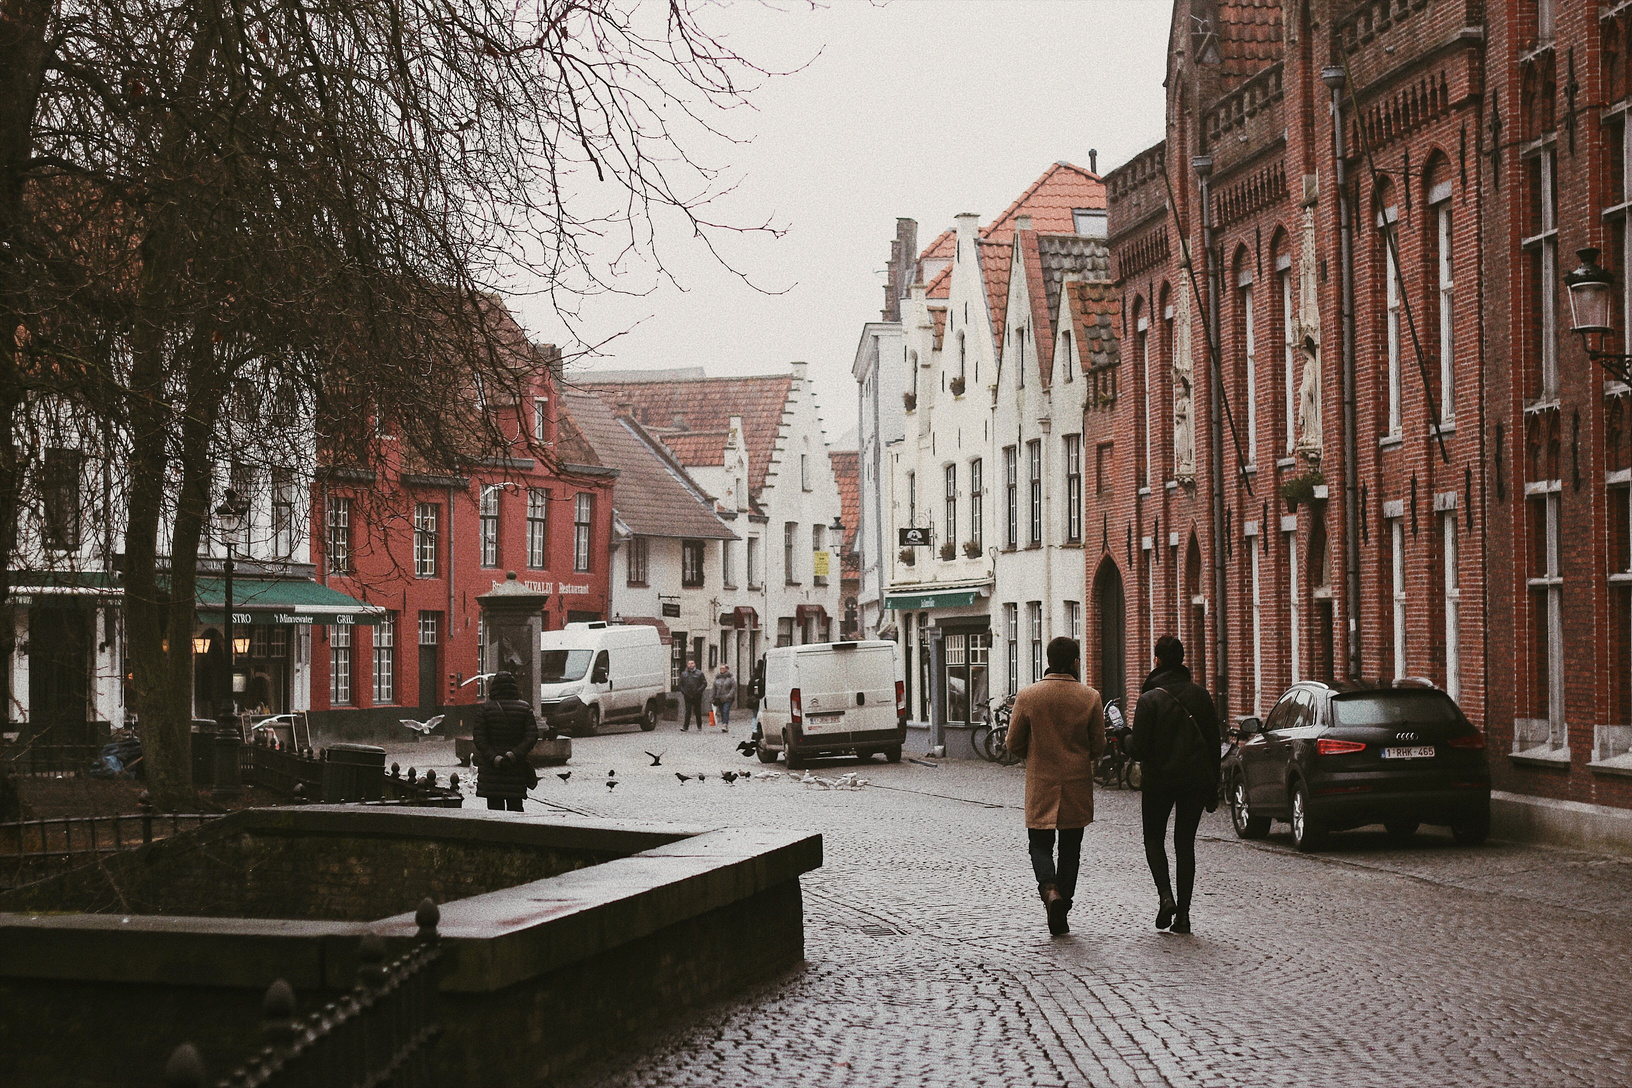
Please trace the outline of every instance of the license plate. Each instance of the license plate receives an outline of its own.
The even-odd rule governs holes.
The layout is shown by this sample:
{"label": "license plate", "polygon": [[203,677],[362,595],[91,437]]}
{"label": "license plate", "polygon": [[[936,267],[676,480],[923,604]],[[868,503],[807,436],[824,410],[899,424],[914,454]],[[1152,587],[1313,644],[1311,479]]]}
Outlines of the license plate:
{"label": "license plate", "polygon": [[1382,759],[1426,759],[1435,757],[1436,751],[1433,746],[1412,746],[1410,747],[1389,747],[1382,749]]}
{"label": "license plate", "polygon": [[843,716],[843,712],[834,712],[832,713],[811,714],[809,718],[812,723],[821,724],[830,724],[842,720]]}

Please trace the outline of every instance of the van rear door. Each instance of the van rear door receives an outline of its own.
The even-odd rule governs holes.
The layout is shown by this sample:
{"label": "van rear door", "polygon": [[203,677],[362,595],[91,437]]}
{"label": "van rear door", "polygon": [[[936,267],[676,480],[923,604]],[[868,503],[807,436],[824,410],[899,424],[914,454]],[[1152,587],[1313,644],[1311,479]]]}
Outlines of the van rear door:
{"label": "van rear door", "polygon": [[841,733],[882,731],[896,729],[895,686],[895,651],[893,646],[837,643],[818,651],[795,654],[797,673],[796,685],[801,690],[804,734],[810,736]]}

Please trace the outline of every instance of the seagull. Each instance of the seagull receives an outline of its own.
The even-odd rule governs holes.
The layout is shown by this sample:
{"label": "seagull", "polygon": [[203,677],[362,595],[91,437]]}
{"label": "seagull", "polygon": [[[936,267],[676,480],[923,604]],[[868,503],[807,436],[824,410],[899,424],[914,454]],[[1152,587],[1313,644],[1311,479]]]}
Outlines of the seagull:
{"label": "seagull", "polygon": [[682,783],[684,783],[691,780],[691,776],[676,771],[675,776]]}
{"label": "seagull", "polygon": [[460,687],[467,686],[473,683],[490,679],[497,673],[479,673],[461,682]]}
{"label": "seagull", "polygon": [[558,772],[556,776],[564,783],[568,781],[572,775],[572,771],[569,771],[563,772]]}
{"label": "seagull", "polygon": [[427,735],[439,725],[445,718],[445,714],[438,714],[423,722],[411,719],[399,719],[399,723],[405,727],[421,735]]}
{"label": "seagull", "polygon": [[655,754],[645,750],[644,754],[651,758],[652,761],[650,765],[654,767],[661,766],[661,762],[662,756],[667,753],[659,753]]}

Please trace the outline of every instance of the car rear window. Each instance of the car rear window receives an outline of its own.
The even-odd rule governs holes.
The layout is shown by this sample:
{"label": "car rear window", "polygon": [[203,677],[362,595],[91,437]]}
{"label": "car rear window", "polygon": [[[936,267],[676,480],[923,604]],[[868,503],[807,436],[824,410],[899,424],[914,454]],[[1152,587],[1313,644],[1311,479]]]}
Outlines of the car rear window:
{"label": "car rear window", "polygon": [[1443,692],[1420,690],[1357,693],[1333,698],[1333,713],[1337,724],[1347,726],[1385,726],[1407,723],[1426,724],[1437,723],[1454,724],[1460,722],[1460,715],[1454,703]]}

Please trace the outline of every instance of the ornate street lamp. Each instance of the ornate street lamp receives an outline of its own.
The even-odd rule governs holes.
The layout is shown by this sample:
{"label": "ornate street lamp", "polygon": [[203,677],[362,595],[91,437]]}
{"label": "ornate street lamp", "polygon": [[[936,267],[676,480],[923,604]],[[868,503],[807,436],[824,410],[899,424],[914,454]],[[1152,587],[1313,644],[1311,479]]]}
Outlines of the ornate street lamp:
{"label": "ornate street lamp", "polygon": [[235,638],[233,628],[233,578],[235,570],[235,544],[243,532],[248,505],[229,487],[224,493],[223,501],[214,511],[216,524],[226,548],[224,564],[224,611],[223,640],[227,666],[219,686],[214,791],[218,795],[239,794],[238,749],[243,737],[237,720],[234,696],[237,655],[248,651],[248,638]]}
{"label": "ornate street lamp", "polygon": [[1627,354],[1601,350],[1606,337],[1613,334],[1612,320],[1614,287],[1614,275],[1597,264],[1598,249],[1590,247],[1576,251],[1582,266],[1564,275],[1564,281],[1569,293],[1573,331],[1579,335],[1586,353],[1615,379],[1632,385],[1632,368]]}

